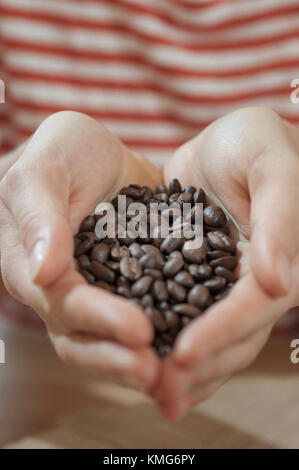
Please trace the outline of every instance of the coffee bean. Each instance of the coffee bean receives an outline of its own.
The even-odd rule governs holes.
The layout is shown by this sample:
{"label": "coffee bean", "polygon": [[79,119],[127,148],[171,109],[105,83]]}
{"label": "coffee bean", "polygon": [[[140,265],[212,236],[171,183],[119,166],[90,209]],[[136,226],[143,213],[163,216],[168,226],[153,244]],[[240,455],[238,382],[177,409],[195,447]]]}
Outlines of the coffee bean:
{"label": "coffee bean", "polygon": [[202,313],[202,311],[198,308],[195,306],[188,303],[184,303],[173,306],[173,309],[176,313],[190,317],[196,317]]}
{"label": "coffee bean", "polygon": [[187,288],[190,288],[194,286],[194,280],[192,276],[188,272],[184,271],[179,271],[174,278],[175,281],[179,284]]}
{"label": "coffee bean", "polygon": [[175,258],[180,258],[183,262],[183,257],[181,252],[176,250],[172,252],[171,252],[168,257],[168,260]]}
{"label": "coffee bean", "polygon": [[110,260],[105,262],[105,266],[106,266],[113,271],[117,273],[119,273],[120,269],[120,263],[118,261],[114,261]]}
{"label": "coffee bean", "polygon": [[236,268],[238,261],[237,256],[224,256],[226,257],[221,257],[210,261],[210,266],[215,267],[221,267],[232,270]]}
{"label": "coffee bean", "polygon": [[135,297],[140,297],[147,293],[152,283],[153,279],[149,276],[143,276],[134,283],[131,288],[132,295],[137,296]]}
{"label": "coffee bean", "polygon": [[80,255],[78,258],[79,265],[81,269],[85,270],[89,268],[90,264],[90,260],[88,256],[86,255]]}
{"label": "coffee bean", "polygon": [[166,277],[172,277],[181,270],[184,264],[183,258],[175,257],[171,259],[167,261],[168,262],[164,265],[163,272]]}
{"label": "coffee bean", "polygon": [[193,287],[189,292],[188,297],[188,302],[193,305],[199,308],[203,309],[207,307],[210,301],[210,293],[208,288],[202,285],[198,284]]}
{"label": "coffee bean", "polygon": [[189,272],[195,280],[200,281],[208,279],[212,274],[213,272],[212,268],[209,265],[205,264],[200,265],[194,264],[192,264],[188,266],[188,270]]}
{"label": "coffee bean", "polygon": [[223,299],[228,295],[229,291],[229,289],[224,289],[218,293],[214,296],[214,301],[218,301]]}
{"label": "coffee bean", "polygon": [[215,228],[220,227],[226,224],[227,220],[226,216],[223,210],[219,207],[215,205],[211,205],[207,207],[204,210],[203,214],[204,222],[211,227]]}
{"label": "coffee bean", "polygon": [[154,195],[155,199],[160,202],[165,202],[167,203],[169,198],[168,195],[169,194],[163,193],[159,193]]}
{"label": "coffee bean", "polygon": [[144,254],[139,260],[141,266],[145,269],[145,268],[150,269],[154,269],[157,267],[158,261],[157,257],[155,254],[149,253],[148,254]]}
{"label": "coffee bean", "polygon": [[186,296],[186,289],[182,286],[174,281],[170,280],[168,280],[167,283],[167,288],[169,293],[172,298],[179,302],[183,302],[185,300]]}
{"label": "coffee bean", "polygon": [[201,188],[200,188],[194,193],[193,197],[194,203],[205,203],[206,201],[206,195],[203,189]]}
{"label": "coffee bean", "polygon": [[163,278],[162,272],[156,269],[153,269],[148,268],[144,269],[144,275],[149,276],[156,280],[162,280]]}
{"label": "coffee bean", "polygon": [[[75,247],[75,251],[74,255],[77,257],[88,252],[93,246],[95,242],[95,237],[93,233],[89,232],[79,233],[78,236],[80,241],[80,243]],[[79,236],[83,235],[80,238]]]}
{"label": "coffee bean", "polygon": [[150,294],[146,294],[141,298],[140,303],[143,308],[149,307],[153,307],[154,303],[153,301],[153,297]]}
{"label": "coffee bean", "polygon": [[193,202],[193,196],[192,194],[188,192],[185,192],[180,194],[179,199],[182,203],[191,203],[192,200]]}
{"label": "coffee bean", "polygon": [[171,346],[174,342],[174,338],[173,334],[169,333],[171,332],[167,332],[165,333],[161,333],[160,338],[161,336],[162,341]]}
{"label": "coffee bean", "polygon": [[134,258],[125,257],[121,259],[120,264],[120,271],[122,275],[131,281],[134,281],[140,278],[142,274],[142,268],[140,264],[138,259]]}
{"label": "coffee bean", "polygon": [[128,186],[130,187],[122,188],[119,194],[128,196],[134,200],[142,199],[143,195],[143,192],[141,188],[137,188],[132,186]]}
{"label": "coffee bean", "polygon": [[168,189],[166,185],[162,184],[161,184],[156,187],[156,191],[154,192],[159,193],[167,193],[168,191]]}
{"label": "coffee bean", "polygon": [[169,254],[174,251],[178,249],[184,243],[184,239],[182,238],[175,238],[171,232],[163,241],[160,247],[161,251]]}
{"label": "coffee bean", "polygon": [[94,246],[91,252],[91,259],[103,264],[104,263],[108,260],[110,252],[110,249],[108,245],[102,242]]}
{"label": "coffee bean", "polygon": [[227,252],[220,250],[214,250],[212,251],[208,251],[207,254],[207,258],[210,260],[212,260],[225,257],[230,257],[231,255]]}
{"label": "coffee bean", "polygon": [[176,334],[178,331],[180,327],[180,320],[178,314],[171,310],[166,310],[164,313],[164,317],[167,323],[168,328],[169,330],[172,334]]}
{"label": "coffee bean", "polygon": [[79,232],[91,232],[94,230],[95,226],[95,221],[93,216],[89,215],[82,221],[82,222],[79,229]]}
{"label": "coffee bean", "polygon": [[128,280],[128,279],[121,275],[122,276],[117,277],[116,281],[116,285],[117,287],[121,286],[125,286],[129,287],[130,285],[129,281]]}
{"label": "coffee bean", "polygon": [[108,282],[102,281],[97,281],[94,285],[105,290],[109,291],[111,293],[115,293],[116,291],[116,287],[113,285],[106,283]]}
{"label": "coffee bean", "polygon": [[234,273],[228,269],[224,267],[220,266],[217,266],[214,271],[216,275],[216,276],[223,277],[228,282],[232,282],[232,283],[236,282],[236,277]]}
{"label": "coffee bean", "polygon": [[131,256],[136,258],[140,258],[144,253],[142,249],[140,244],[138,243],[134,243],[129,246],[129,251]]}
{"label": "coffee bean", "polygon": [[111,248],[111,254],[110,252],[111,258],[115,261],[120,261],[122,258],[131,256],[129,250],[127,246],[120,246],[116,245]]}
{"label": "coffee bean", "polygon": [[207,234],[207,239],[209,243],[214,249],[219,250],[228,251],[226,252],[234,253],[235,249],[235,244],[233,240],[230,237],[223,233],[219,231],[212,231]]}
{"label": "coffee bean", "polygon": [[157,307],[161,312],[165,312],[165,311],[170,309],[170,305],[169,302],[165,301],[164,301],[157,303]]}
{"label": "coffee bean", "polygon": [[196,188],[194,186],[190,185],[191,186],[187,186],[184,191],[185,192],[187,192],[193,195],[194,195],[195,191],[196,193]]}
{"label": "coffee bean", "polygon": [[176,179],[172,179],[170,182],[168,192],[169,196],[170,196],[175,193],[181,193],[182,189],[181,190],[181,186],[178,180]]}
{"label": "coffee bean", "polygon": [[150,254],[155,256],[156,260],[156,268],[158,269],[162,269],[164,265],[164,259],[162,254],[161,253],[160,249],[152,245],[148,244],[144,244],[143,246],[142,244],[142,249],[145,253],[146,254]]}
{"label": "coffee bean", "polygon": [[167,323],[162,314],[156,309],[151,307],[147,307],[145,311],[146,311],[146,313],[152,321],[153,324],[157,331],[162,332],[168,331],[167,330]]}
{"label": "coffee bean", "polygon": [[80,273],[85,279],[89,284],[94,284],[95,280],[95,278],[89,271],[82,269],[79,270]]}
{"label": "coffee bean", "polygon": [[161,302],[168,299],[168,293],[165,282],[164,281],[156,280],[153,283],[151,290],[151,292],[155,299],[156,299]]}
{"label": "coffee bean", "polygon": [[100,280],[105,281],[109,283],[113,283],[115,280],[115,273],[111,270],[105,266],[96,261],[92,261],[89,268],[92,273],[96,278],[98,280]]}
{"label": "coffee bean", "polygon": [[171,346],[167,344],[163,344],[158,346],[157,350],[159,357],[163,358],[169,355],[171,351]]}
{"label": "coffee bean", "polygon": [[203,262],[206,258],[207,247],[207,243],[205,239],[204,239],[201,247],[196,249],[188,248],[188,247],[192,246],[189,241],[185,242],[183,246],[182,251],[184,257],[188,262],[195,263],[199,264]]}
{"label": "coffee bean", "polygon": [[121,286],[117,287],[117,294],[127,298],[130,298],[132,295],[129,287],[127,286]]}
{"label": "coffee bean", "polygon": [[151,188],[147,187],[142,187],[142,191],[143,195],[142,198],[142,202],[145,203],[150,199],[152,198],[153,194],[153,192]]}
{"label": "coffee bean", "polygon": [[204,286],[208,288],[211,292],[216,292],[220,290],[225,286],[227,281],[222,277],[221,277],[216,276],[204,282]]}
{"label": "coffee bean", "polygon": [[187,326],[192,320],[192,317],[185,316],[181,316],[181,327],[183,328]]}

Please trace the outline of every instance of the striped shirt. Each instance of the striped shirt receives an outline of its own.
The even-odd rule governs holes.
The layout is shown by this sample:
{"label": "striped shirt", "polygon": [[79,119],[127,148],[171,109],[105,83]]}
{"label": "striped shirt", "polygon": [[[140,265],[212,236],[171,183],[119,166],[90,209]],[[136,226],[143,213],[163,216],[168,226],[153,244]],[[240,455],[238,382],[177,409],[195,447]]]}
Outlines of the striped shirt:
{"label": "striped shirt", "polygon": [[126,144],[161,165],[177,147],[198,133],[213,120],[241,107],[259,105],[270,107],[295,124],[299,123],[299,106],[291,102],[291,82],[299,76],[299,0],[0,0],[0,77],[6,84],[6,103],[0,105],[0,153],[9,150],[28,137],[49,114],[66,109],[81,111],[101,121]]}

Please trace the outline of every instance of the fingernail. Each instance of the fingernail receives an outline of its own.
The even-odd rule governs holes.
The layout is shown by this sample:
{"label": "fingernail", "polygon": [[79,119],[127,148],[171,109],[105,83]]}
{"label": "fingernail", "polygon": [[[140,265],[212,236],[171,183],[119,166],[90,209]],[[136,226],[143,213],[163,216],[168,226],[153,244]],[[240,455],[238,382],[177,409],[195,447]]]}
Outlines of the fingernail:
{"label": "fingernail", "polygon": [[45,258],[46,248],[46,242],[44,239],[40,239],[35,245],[32,251],[31,256],[31,272],[32,280],[34,281],[38,274],[41,268]]}
{"label": "fingernail", "polygon": [[281,284],[282,285],[284,289],[286,294],[287,294],[290,288],[291,280],[291,263],[289,257],[283,252],[279,252],[277,256],[277,269]]}

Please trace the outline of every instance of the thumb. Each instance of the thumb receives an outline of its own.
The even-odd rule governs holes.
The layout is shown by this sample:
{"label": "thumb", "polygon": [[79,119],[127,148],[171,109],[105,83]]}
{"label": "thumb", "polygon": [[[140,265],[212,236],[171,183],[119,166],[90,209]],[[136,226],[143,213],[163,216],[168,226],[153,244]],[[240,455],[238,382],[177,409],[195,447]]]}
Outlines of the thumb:
{"label": "thumb", "polygon": [[1,194],[3,201],[10,212],[12,222],[15,226],[28,256],[30,275],[33,282],[41,286],[45,286],[54,282],[70,264],[73,253],[73,237],[68,218],[68,199],[69,201],[67,175],[63,174],[59,168],[52,172],[49,168],[44,173],[40,167],[37,171],[25,169],[16,164],[7,174],[1,182]]}
{"label": "thumb", "polygon": [[252,229],[251,246],[251,265],[256,278],[265,290],[274,297],[278,297],[286,295],[290,292],[292,284],[295,260],[299,250],[299,221],[298,214],[299,192],[299,162],[298,155],[289,150],[283,154],[278,155],[270,154],[260,156],[254,167],[253,175],[249,179],[249,188],[251,196],[251,225]]}

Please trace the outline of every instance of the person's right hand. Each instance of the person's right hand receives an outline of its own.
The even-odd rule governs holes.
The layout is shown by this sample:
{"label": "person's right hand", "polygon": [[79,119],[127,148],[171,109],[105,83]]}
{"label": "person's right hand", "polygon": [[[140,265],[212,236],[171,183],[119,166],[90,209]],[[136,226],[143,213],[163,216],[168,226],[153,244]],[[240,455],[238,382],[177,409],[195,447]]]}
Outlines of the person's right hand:
{"label": "person's right hand", "polygon": [[83,218],[88,215],[101,200],[110,200],[122,187],[131,183],[147,184],[152,187],[161,182],[160,171],[144,159],[129,151],[120,141],[94,120],[82,114],[66,111],[52,115],[43,122],[26,145],[21,156],[0,181],[0,224],[1,273],[8,292],[19,301],[32,307],[44,321],[55,349],[60,357],[67,362],[99,375],[103,375],[129,385],[146,389],[154,383],[159,373],[159,360],[150,347],[153,333],[150,322],[140,309],[98,288],[89,286],[73,265],[73,238]]}

